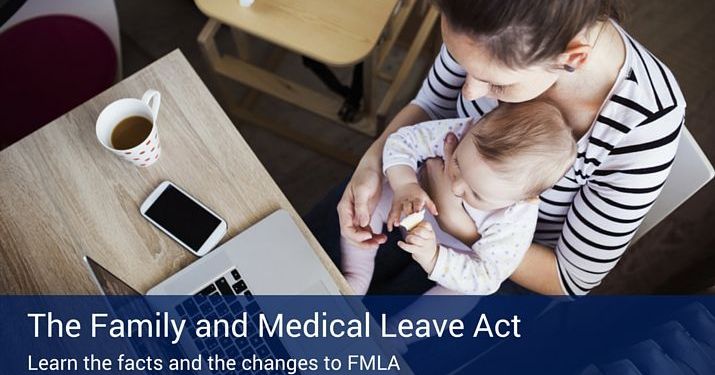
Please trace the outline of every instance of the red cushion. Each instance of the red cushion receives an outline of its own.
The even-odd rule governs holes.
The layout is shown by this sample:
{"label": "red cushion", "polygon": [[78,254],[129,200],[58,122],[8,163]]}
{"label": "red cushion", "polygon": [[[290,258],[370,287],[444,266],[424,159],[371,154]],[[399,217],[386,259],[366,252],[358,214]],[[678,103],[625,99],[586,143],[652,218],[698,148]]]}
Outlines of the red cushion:
{"label": "red cushion", "polygon": [[92,23],[76,17],[63,15],[53,15],[31,19],[16,25],[0,34],[0,109],[0,149],[16,141],[89,99],[113,84],[117,71],[117,56],[111,41],[103,31]]}

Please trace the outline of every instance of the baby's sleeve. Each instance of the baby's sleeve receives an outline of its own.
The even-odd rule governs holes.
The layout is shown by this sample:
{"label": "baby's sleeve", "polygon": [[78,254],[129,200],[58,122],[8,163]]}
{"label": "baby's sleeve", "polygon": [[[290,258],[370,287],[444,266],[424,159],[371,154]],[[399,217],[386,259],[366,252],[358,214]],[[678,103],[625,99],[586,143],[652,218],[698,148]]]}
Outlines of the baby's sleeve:
{"label": "baby's sleeve", "polygon": [[429,278],[444,287],[465,294],[485,295],[495,293],[504,281],[511,276],[521,262],[532,241],[538,215],[538,205],[529,205],[523,212],[511,215],[511,220],[493,223],[482,230],[480,239],[472,246],[473,252],[468,252],[456,250],[440,245],[435,266]]}
{"label": "baby's sleeve", "polygon": [[385,144],[383,151],[383,173],[392,166],[401,165],[406,165],[417,171],[417,163],[433,157],[442,157],[444,153],[444,140],[448,133],[452,132],[460,139],[467,132],[471,120],[468,118],[458,118],[460,119],[437,120],[429,121],[410,126],[405,126],[390,135]]}

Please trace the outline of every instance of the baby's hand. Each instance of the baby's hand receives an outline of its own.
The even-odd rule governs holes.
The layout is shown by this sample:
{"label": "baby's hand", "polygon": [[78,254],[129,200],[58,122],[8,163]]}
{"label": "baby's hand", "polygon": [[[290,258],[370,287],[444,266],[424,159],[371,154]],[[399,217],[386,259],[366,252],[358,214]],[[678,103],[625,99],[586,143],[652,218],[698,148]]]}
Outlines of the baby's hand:
{"label": "baby's hand", "polygon": [[398,246],[404,250],[412,254],[412,257],[429,275],[434,268],[436,262],[438,251],[436,236],[430,223],[423,221],[410,231],[404,241],[398,241]]}
{"label": "baby's hand", "polygon": [[437,215],[437,210],[435,205],[426,192],[422,189],[417,182],[404,184],[394,189],[394,193],[392,205],[387,221],[388,231],[392,231],[392,228],[400,226],[400,218],[422,210],[425,206],[433,215]]}

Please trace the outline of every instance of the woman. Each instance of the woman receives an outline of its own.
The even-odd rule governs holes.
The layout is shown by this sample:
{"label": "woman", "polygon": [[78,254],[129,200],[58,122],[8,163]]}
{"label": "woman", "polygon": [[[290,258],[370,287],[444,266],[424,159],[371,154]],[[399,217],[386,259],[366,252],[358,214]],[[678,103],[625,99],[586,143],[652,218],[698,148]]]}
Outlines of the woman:
{"label": "woman", "polygon": [[[541,196],[540,215],[534,242],[511,280],[536,293],[583,295],[596,287],[622,256],[643,218],[657,197],[667,177],[677,149],[677,141],[684,119],[685,101],[672,74],[666,67],[617,25],[618,13],[608,0],[587,0],[569,2],[554,0],[436,0],[436,4],[442,13],[441,27],[444,45],[415,100],[402,109],[365,154],[355,171],[338,205],[341,233],[355,242],[384,244],[387,236],[370,232],[366,225],[380,193],[382,181],[380,156],[386,137],[400,127],[435,118],[481,116],[502,102],[523,102],[537,98],[550,100],[561,110],[572,128],[578,147],[578,156],[569,172],[550,190]],[[475,235],[457,225],[465,213],[450,191],[430,191],[440,211],[439,222],[443,229],[466,241],[473,240]],[[435,182],[445,178],[441,161],[430,161],[426,167],[426,186],[446,186]]]}

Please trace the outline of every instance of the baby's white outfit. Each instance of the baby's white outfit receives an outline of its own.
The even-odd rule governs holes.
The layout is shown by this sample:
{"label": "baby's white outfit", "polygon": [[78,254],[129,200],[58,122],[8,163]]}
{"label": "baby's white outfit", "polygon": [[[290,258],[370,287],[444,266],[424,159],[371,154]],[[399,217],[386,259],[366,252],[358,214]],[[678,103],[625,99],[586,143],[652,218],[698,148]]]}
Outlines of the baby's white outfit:
{"label": "baby's white outfit", "polygon": [[[494,293],[500,286],[516,269],[531,244],[537,222],[539,202],[535,200],[518,202],[508,207],[490,211],[479,210],[463,202],[463,207],[475,223],[481,237],[470,247],[440,229],[434,217],[427,212],[425,218],[434,228],[439,249],[435,267],[428,277],[441,286],[457,293],[483,295]],[[461,139],[470,128],[471,120],[466,118],[422,122],[416,125],[403,127],[388,137],[383,152],[383,171],[398,165],[407,165],[417,171],[419,162],[444,155],[444,139],[451,132]],[[343,273],[357,294],[364,294],[367,290],[374,268],[374,259],[377,249],[362,249],[344,239],[341,243]],[[392,204],[392,192],[388,185],[384,184],[381,198],[371,218],[370,227],[375,234],[381,232]],[[445,294],[438,287],[429,294]]]}

